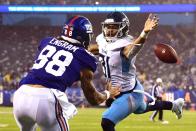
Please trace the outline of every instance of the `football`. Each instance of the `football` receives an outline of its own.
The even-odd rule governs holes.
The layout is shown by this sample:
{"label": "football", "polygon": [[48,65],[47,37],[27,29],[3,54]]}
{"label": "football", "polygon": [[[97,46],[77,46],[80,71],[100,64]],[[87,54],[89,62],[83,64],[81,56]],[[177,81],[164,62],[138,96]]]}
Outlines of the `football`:
{"label": "football", "polygon": [[177,63],[178,61],[178,56],[175,50],[174,49],[174,48],[167,44],[159,44],[161,43],[157,44],[154,46],[154,52],[155,54],[159,59],[160,60],[165,63]]}

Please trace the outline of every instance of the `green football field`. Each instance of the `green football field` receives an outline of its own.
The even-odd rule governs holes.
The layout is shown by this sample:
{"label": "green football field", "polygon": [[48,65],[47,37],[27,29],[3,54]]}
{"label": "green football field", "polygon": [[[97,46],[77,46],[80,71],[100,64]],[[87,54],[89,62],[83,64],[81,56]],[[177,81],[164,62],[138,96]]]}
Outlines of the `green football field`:
{"label": "green football field", "polygon": [[[183,113],[183,117],[181,120],[177,120],[174,114],[169,111],[165,111],[164,114],[164,119],[170,121],[168,122],[170,123],[165,125],[157,121],[158,122],[153,122],[149,121],[149,117],[152,113],[148,113],[141,115],[135,115],[133,114],[128,117],[120,123],[117,125],[116,130],[119,131],[196,131],[196,112],[190,111],[184,111]],[[78,114],[73,118],[69,121],[69,123],[71,131],[101,131],[100,123],[101,119],[101,115],[104,110],[103,108],[85,108],[83,109],[78,109]],[[0,131],[19,131],[19,130],[14,120],[12,112],[12,108],[2,107],[0,107]]]}

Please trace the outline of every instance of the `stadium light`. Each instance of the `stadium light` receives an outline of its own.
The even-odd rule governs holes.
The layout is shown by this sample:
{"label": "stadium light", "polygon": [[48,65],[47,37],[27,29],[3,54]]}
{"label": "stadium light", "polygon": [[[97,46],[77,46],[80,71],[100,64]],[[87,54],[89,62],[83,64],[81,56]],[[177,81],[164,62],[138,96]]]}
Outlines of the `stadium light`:
{"label": "stadium light", "polygon": [[114,11],[133,12],[142,12],[140,13],[147,12],[195,12],[196,10],[196,4],[165,4],[163,5],[107,5],[109,6],[103,5],[73,5],[75,6],[60,5],[56,6],[52,5],[0,5],[0,12],[3,13],[11,13],[16,12],[14,13],[27,12],[35,12],[58,13],[101,13]]}

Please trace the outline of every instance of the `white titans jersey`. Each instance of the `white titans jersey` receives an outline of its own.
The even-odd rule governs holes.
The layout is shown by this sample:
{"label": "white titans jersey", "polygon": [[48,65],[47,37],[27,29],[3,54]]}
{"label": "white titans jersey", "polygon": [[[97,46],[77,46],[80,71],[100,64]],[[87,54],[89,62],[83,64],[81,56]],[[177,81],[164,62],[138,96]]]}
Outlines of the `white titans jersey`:
{"label": "white titans jersey", "polygon": [[132,36],[128,36],[121,39],[118,39],[114,42],[107,42],[103,36],[103,34],[99,34],[101,35],[97,36],[96,41],[99,46],[99,51],[100,55],[99,60],[101,61],[106,78],[112,82],[112,86],[120,85],[122,88],[122,92],[128,91],[133,89],[135,85],[136,81],[136,68],[134,64],[135,62],[136,56],[129,58],[131,59],[127,59],[124,57],[122,57],[121,52],[123,48],[124,47],[132,43],[133,42],[133,38]]}

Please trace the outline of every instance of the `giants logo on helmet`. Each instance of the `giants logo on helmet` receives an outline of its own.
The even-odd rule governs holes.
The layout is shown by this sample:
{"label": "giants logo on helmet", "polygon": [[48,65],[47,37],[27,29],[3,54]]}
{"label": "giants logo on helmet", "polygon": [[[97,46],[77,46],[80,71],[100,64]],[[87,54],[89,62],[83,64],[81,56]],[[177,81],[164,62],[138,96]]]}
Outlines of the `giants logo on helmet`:
{"label": "giants logo on helmet", "polygon": [[86,27],[86,33],[93,33],[93,30],[91,25],[89,24],[88,24],[83,25]]}

